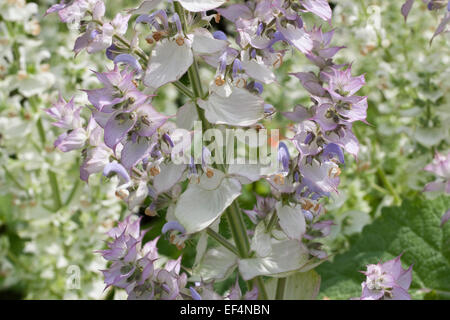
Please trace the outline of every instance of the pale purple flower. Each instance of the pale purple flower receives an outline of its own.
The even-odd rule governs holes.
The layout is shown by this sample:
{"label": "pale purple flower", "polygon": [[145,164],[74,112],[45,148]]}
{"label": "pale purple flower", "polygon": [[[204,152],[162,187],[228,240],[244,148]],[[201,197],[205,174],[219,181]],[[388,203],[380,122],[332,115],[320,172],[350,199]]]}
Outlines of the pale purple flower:
{"label": "pale purple flower", "polygon": [[267,216],[274,211],[277,200],[271,197],[265,197],[258,195],[256,195],[256,203],[253,209],[251,210],[243,210],[243,212],[247,214],[251,221],[256,224]]}
{"label": "pale purple flower", "polygon": [[324,33],[321,27],[313,27],[308,33],[312,40],[313,46],[311,52],[306,54],[306,57],[312,62],[320,68],[324,69],[329,66],[333,66],[332,59],[336,54],[339,51],[345,47],[340,46],[338,47],[329,47],[334,34],[334,30],[329,31]]}
{"label": "pale purple flower", "polygon": [[57,122],[51,123],[55,126],[60,128],[69,130],[76,129],[82,127],[83,121],[80,115],[82,107],[76,107],[74,101],[74,97],[67,103],[61,95],[58,100],[51,108],[45,109],[46,113],[50,115]]}
{"label": "pale purple flower", "polygon": [[331,22],[332,15],[332,11],[330,5],[329,5],[327,0],[300,0],[301,6],[302,4],[306,11],[313,13],[318,16],[324,20]]}
{"label": "pale purple flower", "polygon": [[103,172],[105,166],[110,163],[110,157],[113,155],[112,152],[106,145],[103,144],[98,146],[94,147],[87,148],[83,153],[83,157],[84,159],[82,164],[80,168],[80,176],[81,180],[88,182],[89,176],[94,173]]}
{"label": "pale purple flower", "polygon": [[111,266],[107,269],[102,271],[105,278],[105,282],[107,286],[114,286],[125,289],[128,294],[128,299],[175,299],[180,298],[180,290],[186,286],[187,282],[187,278],[186,274],[180,274],[181,258],[174,260],[169,260],[162,268],[155,268],[154,262],[159,258],[156,245],[159,238],[154,239],[143,246],[142,241],[146,231],[141,231],[140,224],[141,219],[137,219],[133,216],[128,216],[124,221],[120,222],[117,227],[108,232],[108,235],[113,238],[113,241],[108,243],[108,249],[100,251],[105,259],[113,262]]}
{"label": "pale purple flower", "polygon": [[47,10],[46,14],[54,13],[56,12],[59,16],[62,22],[68,23],[80,21],[83,18],[87,11],[90,11],[96,19],[100,19],[105,14],[105,8],[104,4],[102,0],[63,0],[58,4],[52,6]]}
{"label": "pale purple flower", "polygon": [[438,179],[434,181],[427,184],[424,189],[425,192],[436,191],[442,191],[446,193],[450,194],[450,151],[446,156],[436,152],[435,156],[432,163],[428,164],[424,169],[425,170],[432,173],[436,175]]}
{"label": "pale purple flower", "polygon": [[84,146],[88,136],[84,128],[78,128],[77,129],[71,130],[60,135],[54,143],[54,146],[63,152],[69,152],[73,150],[80,149]]}
{"label": "pale purple flower", "polygon": [[408,292],[412,279],[412,265],[407,269],[403,269],[400,261],[401,255],[396,258],[383,263],[373,264],[367,266],[367,271],[362,273],[366,275],[366,279],[362,284],[362,291],[361,300],[410,300],[411,298]]}

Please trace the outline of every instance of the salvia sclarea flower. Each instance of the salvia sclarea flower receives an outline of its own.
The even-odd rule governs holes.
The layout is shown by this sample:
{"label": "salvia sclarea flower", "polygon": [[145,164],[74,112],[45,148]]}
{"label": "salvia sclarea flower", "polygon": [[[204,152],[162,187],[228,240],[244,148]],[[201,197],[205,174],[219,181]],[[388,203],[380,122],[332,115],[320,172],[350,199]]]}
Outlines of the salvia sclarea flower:
{"label": "salvia sclarea flower", "polygon": [[438,179],[434,181],[429,183],[425,186],[424,191],[429,192],[433,191],[442,192],[450,194],[450,152],[446,155],[436,152],[435,156],[432,162],[426,166],[425,166],[424,170],[425,170],[436,175]]}
{"label": "salvia sclarea flower", "polygon": [[[261,276],[274,276],[310,270],[325,260],[327,255],[318,239],[329,235],[332,221],[323,220],[325,198],[338,190],[345,152],[357,157],[359,144],[352,130],[353,122],[366,120],[367,98],[356,94],[365,83],[364,76],[352,76],[351,65],[336,65],[332,59],[342,47],[331,46],[334,31],[323,31],[331,24],[332,10],[326,0],[283,1],[261,0],[223,6],[227,1],[213,0],[144,1],[138,7],[107,22],[103,0],[77,0],[52,6],[47,13],[57,12],[64,23],[79,17],[81,35],[76,41],[74,50],[77,54],[85,49],[90,54],[104,51],[106,58],[113,61],[114,67],[102,73],[95,72],[102,87],[85,91],[90,104],[81,108],[61,100],[47,112],[56,120],[55,125],[68,131],[59,137],[56,146],[65,152],[80,148],[83,158],[79,176],[86,182],[94,172],[118,179],[116,195],[127,203],[131,211],[146,205],[145,213],[153,217],[166,208],[163,232],[178,249],[183,250],[186,240],[200,234],[197,263],[191,276],[200,287],[183,290],[187,279],[178,273],[180,262],[159,269],[155,267],[155,243],[142,246],[143,233],[136,231],[138,223],[129,221],[119,225],[109,249],[103,253],[106,259],[113,261],[113,266],[105,272],[106,283],[126,289],[130,298],[148,297],[177,298],[185,294],[193,298],[208,296],[211,281],[220,279],[237,269],[245,281]],[[310,106],[296,106],[294,110],[282,114],[294,123],[292,138],[275,142],[277,166],[235,163],[219,166],[213,162],[212,147],[201,146],[199,154],[190,138],[195,135],[195,120],[218,131],[224,128],[265,128],[264,122],[270,120],[277,109],[263,99],[264,86],[277,82],[276,70],[282,65],[285,54],[289,49],[305,55],[317,72],[292,72],[309,94],[312,102]],[[254,210],[244,211],[255,225],[254,230],[242,230],[241,235],[249,236],[250,252],[236,254],[233,250],[224,254],[223,272],[211,274],[208,260],[219,252],[214,248],[207,249],[206,233],[217,226],[223,213],[237,206],[236,200],[242,193],[242,186],[264,179],[270,184],[270,195],[258,198]],[[152,100],[157,91],[170,82],[189,99],[174,115],[166,115],[156,111]],[[221,31],[210,32],[209,28],[223,17],[235,26],[237,35],[235,39]],[[214,77],[203,82],[198,73],[198,62],[215,70]],[[325,27],[307,26],[302,15],[315,16]],[[192,90],[179,81],[187,72]],[[80,109],[90,114],[88,122],[80,118]],[[240,297],[240,288],[235,286],[229,296]],[[259,290],[244,296],[248,298],[265,293]],[[181,163],[174,162],[175,157],[187,160]],[[202,82],[210,84],[203,93]],[[235,219],[243,219],[240,209]],[[233,226],[242,229],[244,223]],[[134,26],[129,30],[130,20]]]}
{"label": "salvia sclarea flower", "polygon": [[[441,21],[431,39],[430,42],[432,42],[435,37],[445,32],[448,32],[447,27],[450,22],[450,0],[422,0],[422,2],[426,4],[428,10],[433,11],[444,12],[444,16],[442,17]],[[408,0],[401,6],[401,11],[406,20],[414,4],[415,0]]]}
{"label": "salvia sclarea flower", "polygon": [[107,287],[112,286],[125,289],[128,294],[129,299],[138,300],[160,299],[169,300],[182,299],[181,292],[185,287],[187,283],[187,275],[184,273],[180,274],[181,258],[174,260],[169,260],[161,266],[159,254],[156,245],[159,238],[142,245],[142,241],[146,232],[141,230],[140,225],[140,218],[130,215],[115,228],[114,228],[107,233],[113,240],[107,244],[109,249],[100,251],[104,258],[112,263],[108,269],[102,271],[105,277],[105,282]]}
{"label": "salvia sclarea flower", "polygon": [[[436,152],[435,156],[432,162],[426,166],[425,166],[424,170],[434,174],[437,178],[436,180],[425,185],[424,192],[443,192],[446,194],[450,194],[450,152],[446,155]],[[441,217],[441,226],[445,224],[450,218],[450,209]]]}
{"label": "salvia sclarea flower", "polygon": [[408,292],[412,279],[412,265],[407,269],[403,269],[400,259],[401,255],[384,263],[373,264],[367,265],[367,271],[361,272],[366,276],[366,280],[361,284],[362,288],[361,300],[410,300],[411,298]]}

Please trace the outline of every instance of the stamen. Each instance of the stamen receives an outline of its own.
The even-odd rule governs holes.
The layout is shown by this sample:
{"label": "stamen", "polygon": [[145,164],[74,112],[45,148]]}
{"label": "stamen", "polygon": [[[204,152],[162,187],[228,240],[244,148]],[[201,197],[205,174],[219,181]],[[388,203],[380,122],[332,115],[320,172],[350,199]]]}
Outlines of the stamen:
{"label": "stamen", "polygon": [[160,174],[160,169],[157,167],[153,167],[148,171],[150,171],[150,175],[154,177]]}
{"label": "stamen", "polygon": [[147,43],[151,45],[152,43],[153,45],[154,41],[151,37],[146,37],[145,39]]}
{"label": "stamen", "polygon": [[157,215],[156,211],[152,210],[151,207],[147,207],[145,210],[145,215],[152,217],[153,217]]}
{"label": "stamen", "polygon": [[154,32],[152,36],[155,41],[158,42],[160,39],[161,41],[162,35],[163,37],[162,32],[158,31],[157,31],[155,32]]}
{"label": "stamen", "polygon": [[285,183],[285,179],[283,175],[279,174],[277,174],[274,179],[274,182],[279,185],[284,185]]}
{"label": "stamen", "polygon": [[212,178],[214,176],[214,172],[210,169],[208,168],[206,172],[206,176],[209,178]]}
{"label": "stamen", "polygon": [[218,86],[223,86],[225,84],[225,80],[221,77],[223,76],[217,76],[215,79],[215,84]]}
{"label": "stamen", "polygon": [[217,13],[214,17],[215,21],[217,24],[220,23],[221,18],[221,14],[219,13]]}
{"label": "stamen", "polygon": [[176,38],[176,42],[179,46],[183,46],[185,42],[184,38],[181,36],[180,36]]}

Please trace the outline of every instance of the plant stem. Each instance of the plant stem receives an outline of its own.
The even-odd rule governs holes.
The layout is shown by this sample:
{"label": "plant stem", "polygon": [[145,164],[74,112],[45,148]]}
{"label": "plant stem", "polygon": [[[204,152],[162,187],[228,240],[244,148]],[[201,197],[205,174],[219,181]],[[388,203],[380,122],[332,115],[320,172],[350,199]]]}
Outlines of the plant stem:
{"label": "plant stem", "polygon": [[391,194],[393,196],[395,204],[399,205],[401,203],[401,199],[388,179],[385,173],[381,167],[379,166],[377,169],[377,174],[380,179],[383,183],[383,184]]}
{"label": "plant stem", "polygon": [[195,99],[194,93],[182,83],[180,81],[176,81],[172,83],[179,91],[188,97],[193,100]]}
{"label": "plant stem", "polygon": [[248,258],[250,250],[250,243],[247,234],[244,222],[242,216],[237,208],[236,202],[232,202],[234,203],[228,208],[226,213],[229,223],[232,234],[236,244],[237,249],[241,258]]}
{"label": "plant stem", "polygon": [[254,279],[254,282],[258,288],[259,298],[259,300],[266,300],[270,299],[268,297],[267,290],[266,290],[264,282],[261,276],[259,276]]}
{"label": "plant stem", "polygon": [[80,179],[77,179],[69,195],[64,204],[64,206],[68,206],[72,201],[77,191],[80,184]]}
{"label": "plant stem", "polygon": [[[232,204],[227,210],[226,214],[229,222],[230,228],[238,250],[240,258],[249,258],[250,246],[250,242],[248,237],[244,220],[239,207],[236,200]],[[262,278],[258,276],[253,281],[253,283],[248,283],[249,289],[254,285],[258,286],[259,300],[267,300],[268,298],[267,292]]]}
{"label": "plant stem", "polygon": [[62,203],[59,189],[58,182],[56,176],[56,175],[53,171],[49,170],[48,169],[48,174],[50,185],[52,190],[52,194],[54,199],[55,205],[55,211],[57,211],[62,207]]}
{"label": "plant stem", "polygon": [[224,237],[210,228],[207,228],[207,234],[210,236],[229,250],[237,256],[240,256],[240,254],[237,248],[234,246]]}
{"label": "plant stem", "polygon": [[278,217],[276,212],[274,211],[268,224],[266,228],[266,232],[269,233],[270,233],[275,226],[278,221]]}
{"label": "plant stem", "polygon": [[279,278],[277,282],[277,286],[276,291],[275,300],[283,300],[284,298],[285,290],[286,286],[286,282],[287,278]]}
{"label": "plant stem", "polygon": [[42,122],[41,118],[39,118],[36,123],[40,139],[43,146],[45,147],[46,141],[46,137],[44,128]]}

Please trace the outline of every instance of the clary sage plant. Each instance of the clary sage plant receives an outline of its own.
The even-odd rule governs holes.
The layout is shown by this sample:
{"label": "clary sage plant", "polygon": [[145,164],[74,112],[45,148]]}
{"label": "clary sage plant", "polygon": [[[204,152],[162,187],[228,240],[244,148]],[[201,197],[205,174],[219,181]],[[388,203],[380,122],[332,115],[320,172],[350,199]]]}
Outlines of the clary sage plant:
{"label": "clary sage plant", "polygon": [[[360,146],[352,130],[354,122],[367,122],[367,97],[358,93],[365,84],[365,75],[353,75],[351,63],[334,63],[333,57],[345,47],[333,45],[332,9],[326,0],[274,1],[263,0],[232,3],[222,0],[143,1],[137,8],[123,11],[110,20],[105,17],[105,3],[100,0],[76,0],[52,5],[47,12],[57,14],[62,21],[80,32],[72,48],[77,56],[82,52],[101,55],[109,67],[105,72],[93,71],[98,79],[97,89],[84,88],[89,103],[79,104],[76,98],[60,97],[47,111],[61,131],[54,144],[62,153],[77,150],[81,155],[80,178],[87,182],[97,173],[118,178],[115,194],[125,202],[131,214],[110,231],[107,248],[98,252],[110,262],[103,272],[106,286],[124,289],[130,299],[284,299],[287,282],[315,268],[329,257],[320,240],[330,233],[333,221],[327,220],[324,205],[326,199],[337,192],[345,153],[357,158]],[[407,299],[412,277],[411,268],[403,269],[399,258],[368,267],[360,299]],[[290,76],[309,93],[310,101],[304,105],[292,105],[280,115],[291,122],[286,128],[275,128],[271,123],[281,107],[264,102],[264,90],[279,86],[278,77]],[[196,242],[196,255],[192,265],[185,265],[181,256],[178,260],[165,259],[158,252],[159,237],[166,237],[182,252],[188,243]],[[156,104],[158,94],[164,86],[174,86],[183,96],[176,114],[164,114]],[[251,210],[242,210],[237,200],[248,184],[264,181],[270,188],[265,196],[256,195],[256,206]],[[158,237],[145,238],[153,230],[141,229],[141,213],[150,217],[161,215],[166,221]],[[300,52],[306,59],[300,69],[284,71],[283,60]],[[228,288],[217,293],[215,283],[230,279]]]}
{"label": "clary sage plant", "polygon": [[318,0],[251,1],[139,0],[0,0],[0,237],[0,298],[53,299],[335,299],[444,299],[450,296],[450,257],[448,249],[450,229],[450,107],[448,28],[448,1]]}

